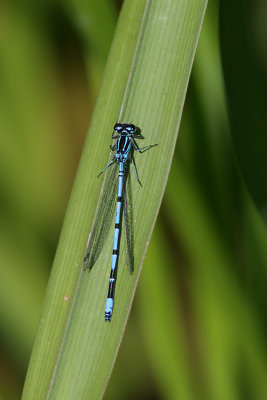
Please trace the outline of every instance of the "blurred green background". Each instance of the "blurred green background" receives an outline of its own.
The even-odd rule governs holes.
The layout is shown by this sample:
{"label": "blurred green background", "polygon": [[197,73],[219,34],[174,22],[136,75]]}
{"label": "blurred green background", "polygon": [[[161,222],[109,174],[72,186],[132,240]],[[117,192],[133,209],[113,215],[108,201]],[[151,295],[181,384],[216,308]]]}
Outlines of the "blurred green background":
{"label": "blurred green background", "polygon": [[[172,168],[166,192],[142,273],[133,308],[114,370],[104,399],[254,399],[267,399],[267,238],[265,225],[267,212],[266,157],[266,74],[266,2],[232,2],[225,0],[220,5],[214,0],[208,7],[193,68]],[[119,1],[101,0],[96,1],[42,2],[11,0],[0,5],[0,174],[1,223],[0,228],[0,342],[1,350],[0,399],[19,399],[21,392],[47,282],[72,185],[121,5]]]}

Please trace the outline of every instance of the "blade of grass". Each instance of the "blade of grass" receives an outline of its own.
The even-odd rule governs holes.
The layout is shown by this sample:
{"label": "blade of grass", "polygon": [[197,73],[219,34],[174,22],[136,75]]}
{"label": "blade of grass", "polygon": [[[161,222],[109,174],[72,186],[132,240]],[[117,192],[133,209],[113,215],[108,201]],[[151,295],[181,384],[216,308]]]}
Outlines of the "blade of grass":
{"label": "blade of grass", "polygon": [[266,7],[264,3],[257,5],[252,1],[245,4],[241,1],[232,2],[228,0],[220,3],[220,29],[222,60],[227,98],[231,131],[240,167],[249,190],[266,225],[267,221],[267,206],[266,163],[267,144],[265,131],[267,123],[266,110],[266,79],[264,59],[266,50],[259,44],[265,43],[266,29],[265,21],[260,16],[264,16]]}
{"label": "blade of grass", "polygon": [[[99,399],[104,390],[117,354],[133,298],[144,256],[164,191],[177,136],[180,119],[192,63],[207,1],[173,1],[157,2],[136,0],[125,2],[120,17],[93,117],[65,219],[48,287],[39,328],[24,390],[24,399],[75,399]],[[82,271],[82,262],[88,237],[91,229],[101,189],[101,179],[96,178],[97,173],[108,163],[112,128],[118,118],[122,121],[132,122],[140,127],[145,138],[144,144],[159,143],[158,147],[136,157],[139,175],[144,187],[133,186],[135,245],[135,273],[130,276],[125,265],[125,247],[122,241],[114,315],[111,324],[104,322],[104,309],[110,265],[112,238],[107,241],[97,262],[89,274]]]}

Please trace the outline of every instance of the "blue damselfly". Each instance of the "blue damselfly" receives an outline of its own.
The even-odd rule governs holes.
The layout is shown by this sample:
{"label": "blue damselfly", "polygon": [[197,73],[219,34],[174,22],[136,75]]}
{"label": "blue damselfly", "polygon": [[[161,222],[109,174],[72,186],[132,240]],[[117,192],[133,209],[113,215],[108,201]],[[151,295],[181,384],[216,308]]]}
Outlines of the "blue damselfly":
{"label": "blue damselfly", "polygon": [[[99,173],[98,177],[114,163],[118,166],[118,186],[116,212],[113,247],[108,292],[105,310],[105,320],[110,321],[112,316],[114,300],[114,295],[118,263],[120,235],[121,231],[122,210],[124,211],[127,246],[130,270],[133,270],[132,245],[130,239],[131,235],[129,231],[129,221],[127,213],[127,206],[126,183],[128,169],[129,163],[133,170],[138,183],[142,186],[136,170],[133,158],[133,152],[136,151],[141,153],[158,144],[145,146],[139,149],[134,139],[143,139],[140,129],[133,124],[121,123],[115,123],[112,139],[118,140],[114,145],[110,147],[112,151],[116,151],[115,155],[102,171]],[[111,208],[112,200],[110,187],[102,206],[97,210],[102,220],[102,223],[98,223],[93,229],[84,260],[84,269],[91,268],[97,258],[98,246],[98,241],[102,240],[107,230],[103,225],[108,216],[111,212]],[[113,187],[116,181],[113,173],[111,177]]]}

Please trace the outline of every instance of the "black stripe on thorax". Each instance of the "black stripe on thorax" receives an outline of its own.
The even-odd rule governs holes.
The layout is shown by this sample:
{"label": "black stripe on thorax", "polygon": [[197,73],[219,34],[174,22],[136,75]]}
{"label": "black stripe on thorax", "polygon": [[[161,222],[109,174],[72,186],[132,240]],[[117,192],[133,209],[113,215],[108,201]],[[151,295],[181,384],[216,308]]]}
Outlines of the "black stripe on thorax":
{"label": "black stripe on thorax", "polygon": [[117,151],[122,152],[126,151],[125,150],[125,147],[124,149],[126,142],[127,144],[127,140],[126,135],[121,135],[121,136],[118,142],[118,146]]}

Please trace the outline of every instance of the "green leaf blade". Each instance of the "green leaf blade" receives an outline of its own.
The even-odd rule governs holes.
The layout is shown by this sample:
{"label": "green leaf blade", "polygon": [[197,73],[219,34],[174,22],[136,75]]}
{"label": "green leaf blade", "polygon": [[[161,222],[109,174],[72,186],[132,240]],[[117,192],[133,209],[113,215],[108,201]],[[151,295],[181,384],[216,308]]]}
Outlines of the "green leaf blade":
{"label": "green leaf blade", "polygon": [[[122,10],[87,139],[68,208],[48,288],[39,329],[24,390],[24,399],[96,399],[101,398],[112,369],[124,331],[144,258],[165,188],[175,146],[181,114],[196,46],[207,1],[175,1],[159,2],[137,1],[125,1]],[[123,122],[132,122],[141,128],[145,145],[159,143],[156,147],[143,154],[136,154],[139,177],[143,184],[143,189],[132,178],[134,209],[135,252],[135,269],[133,275],[129,274],[126,265],[126,244],[121,240],[114,312],[111,323],[104,322],[104,312],[110,267],[113,232],[111,232],[95,265],[89,273],[82,270],[82,263],[104,179],[95,177],[109,161],[112,128],[117,119]]]}

